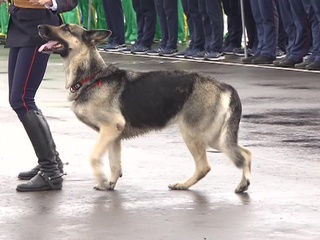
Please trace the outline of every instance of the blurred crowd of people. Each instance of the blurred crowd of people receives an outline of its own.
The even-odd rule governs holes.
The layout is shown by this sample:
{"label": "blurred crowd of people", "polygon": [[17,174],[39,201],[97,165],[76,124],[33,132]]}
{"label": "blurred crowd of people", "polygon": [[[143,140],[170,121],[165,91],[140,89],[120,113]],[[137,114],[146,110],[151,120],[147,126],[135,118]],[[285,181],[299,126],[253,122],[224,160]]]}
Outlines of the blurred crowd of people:
{"label": "blurred crowd of people", "polygon": [[[113,34],[102,48],[106,51],[119,51],[129,54],[144,54],[215,61],[224,59],[226,55],[244,56],[242,16],[241,11],[241,1],[243,4],[246,39],[246,47],[248,56],[242,59],[243,64],[272,64],[278,67],[320,70],[320,0],[185,0],[92,0],[92,6],[88,6],[88,0],[79,0],[79,6],[72,11],[62,14],[63,22],[81,24],[86,28],[107,29],[111,30]],[[0,32],[5,33],[6,21],[4,5],[0,8]],[[182,51],[178,52],[178,44],[184,42],[189,46]],[[159,46],[154,47],[157,41]],[[89,20],[89,12],[92,17]]]}

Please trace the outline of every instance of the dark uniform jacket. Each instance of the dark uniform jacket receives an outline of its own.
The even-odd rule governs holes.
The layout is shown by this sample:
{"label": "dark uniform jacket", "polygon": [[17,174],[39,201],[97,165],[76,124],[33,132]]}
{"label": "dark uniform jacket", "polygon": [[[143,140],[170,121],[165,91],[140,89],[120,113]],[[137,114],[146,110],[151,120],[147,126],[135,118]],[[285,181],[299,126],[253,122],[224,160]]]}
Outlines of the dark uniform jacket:
{"label": "dark uniform jacket", "polygon": [[41,9],[21,8],[14,6],[12,3],[9,8],[10,18],[8,28],[8,32],[6,42],[6,47],[31,47],[40,46],[46,42],[38,35],[37,25],[41,24],[60,25],[62,22],[61,18],[58,14],[69,11],[76,7],[78,3],[78,0],[56,0],[57,4],[57,10],[53,11],[49,9]]}

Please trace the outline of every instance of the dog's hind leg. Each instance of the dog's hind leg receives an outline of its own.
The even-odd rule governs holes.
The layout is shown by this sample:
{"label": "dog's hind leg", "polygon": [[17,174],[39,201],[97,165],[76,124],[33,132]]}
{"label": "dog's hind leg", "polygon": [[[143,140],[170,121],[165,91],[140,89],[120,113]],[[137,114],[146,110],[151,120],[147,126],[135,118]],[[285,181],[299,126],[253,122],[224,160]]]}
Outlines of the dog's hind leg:
{"label": "dog's hind leg", "polygon": [[210,170],[211,169],[207,160],[206,151],[206,145],[202,139],[197,139],[193,136],[189,135],[186,130],[180,127],[181,133],[184,140],[188,148],[192,155],[195,162],[195,171],[192,177],[183,182],[169,185],[170,190],[185,190],[189,188],[193,185],[195,184],[207,174]]}
{"label": "dog's hind leg", "polygon": [[236,193],[241,193],[247,190],[250,184],[251,174],[251,153],[248,149],[243,147],[239,145],[231,145],[226,148],[222,149],[222,152],[226,153],[230,159],[234,162],[237,167],[242,169],[243,170],[242,177],[240,182],[235,190]]}
{"label": "dog's hind leg", "polygon": [[116,184],[119,177],[122,177],[121,158],[121,141],[120,139],[116,139],[114,142],[110,143],[110,145],[108,148],[108,155],[111,174],[106,184],[106,188],[109,190],[113,190]]}
{"label": "dog's hind leg", "polygon": [[232,123],[234,124],[230,123],[226,125],[228,126],[222,129],[220,137],[219,147],[211,146],[215,148],[226,154],[238,168],[243,169],[242,178],[240,182],[235,190],[236,193],[241,193],[247,190],[250,184],[251,174],[251,153],[248,149],[238,145],[238,124]]}
{"label": "dog's hind leg", "polygon": [[242,178],[240,182],[235,190],[236,193],[241,193],[247,190],[250,184],[251,174],[251,154],[250,150],[239,145],[238,146],[239,150],[244,159],[245,159],[244,164],[242,167],[243,171]]}
{"label": "dog's hind leg", "polygon": [[[102,162],[102,158],[105,153],[110,146],[113,150],[113,154],[110,155],[116,155],[115,152],[116,146],[121,143],[114,143],[118,138],[121,132],[116,125],[113,124],[109,125],[103,125],[99,127],[99,131],[100,135],[98,141],[94,147],[94,148],[90,157],[90,162],[93,169],[94,174],[98,182],[98,183],[94,188],[94,189],[99,190],[105,190],[110,189],[108,186],[108,180],[107,182],[104,173],[103,175]],[[114,157],[112,162],[114,162],[116,158],[115,159]],[[115,187],[113,186],[112,190]],[[120,149],[119,147],[118,145],[118,149]],[[115,165],[117,164],[112,164]]]}

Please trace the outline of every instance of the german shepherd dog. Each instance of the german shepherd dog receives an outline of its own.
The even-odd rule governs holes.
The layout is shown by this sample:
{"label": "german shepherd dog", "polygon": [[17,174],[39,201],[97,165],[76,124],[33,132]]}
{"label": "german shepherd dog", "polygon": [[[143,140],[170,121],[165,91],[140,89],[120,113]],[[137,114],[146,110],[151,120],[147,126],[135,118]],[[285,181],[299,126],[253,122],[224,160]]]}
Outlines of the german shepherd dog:
{"label": "german shepherd dog", "polygon": [[[195,173],[185,181],[168,185],[171,190],[186,190],[203,178],[211,170],[206,155],[206,148],[210,147],[225,153],[237,167],[243,170],[242,179],[234,192],[239,193],[246,191],[250,183],[251,167],[251,152],[238,144],[238,132],[242,111],[242,106],[238,95],[235,89],[229,85],[219,82],[212,78],[195,73],[190,73],[182,71],[162,71],[138,72],[123,70],[111,65],[106,64],[96,47],[100,43],[110,36],[111,32],[107,30],[93,30],[89,31],[76,25],[66,25],[57,26],[39,25],[39,35],[49,43],[39,47],[39,51],[60,54],[63,59],[66,77],[66,89],[70,90],[68,98],[72,103],[72,109],[79,120],[99,132],[99,138],[90,156],[90,162],[98,184],[94,188],[98,190],[113,190],[118,180],[122,175],[121,156],[121,140],[135,137],[153,131],[158,131],[174,123],[178,126],[184,141],[188,148],[195,162]],[[107,150],[111,173],[109,179],[105,178],[102,168],[102,159]]]}

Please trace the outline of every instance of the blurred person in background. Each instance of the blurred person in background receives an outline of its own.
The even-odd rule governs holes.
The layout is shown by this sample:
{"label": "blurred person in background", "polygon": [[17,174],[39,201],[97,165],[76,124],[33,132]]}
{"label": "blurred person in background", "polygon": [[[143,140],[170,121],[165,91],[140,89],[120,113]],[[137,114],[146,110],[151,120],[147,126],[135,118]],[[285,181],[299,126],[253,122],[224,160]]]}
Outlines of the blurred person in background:
{"label": "blurred person in background", "polygon": [[134,54],[146,54],[148,50],[151,50],[151,46],[155,35],[156,27],[156,20],[157,22],[155,4],[153,0],[132,0],[133,7],[136,13],[137,24],[138,28],[137,33],[137,41],[132,47],[130,52]]}
{"label": "blurred person in background", "polygon": [[178,0],[154,0],[157,14],[159,21],[160,28],[161,34],[161,40],[159,45],[157,49],[150,50],[146,53],[149,55],[172,56],[174,56],[178,51],[177,47],[178,35]]}
{"label": "blurred person in background", "polygon": [[124,15],[121,0],[102,0],[105,14],[106,21],[108,29],[112,32],[111,36],[108,39],[108,44],[106,44],[103,48],[103,50],[113,52],[117,52],[126,49],[125,38],[125,34]]}
{"label": "blurred person in background", "polygon": [[258,44],[254,54],[255,55],[242,59],[242,62],[246,64],[272,64],[276,57],[276,51],[278,43],[278,12],[276,4],[276,0],[250,0],[252,14],[256,25],[257,33]]}
{"label": "blurred person in background", "polygon": [[307,56],[305,60],[305,61],[295,64],[294,68],[302,69],[315,70],[319,71],[320,69],[320,1],[316,0],[304,0],[303,2],[304,8],[306,12],[307,13],[311,28],[312,42],[311,51],[311,55]]}
{"label": "blurred person in background", "polygon": [[224,26],[224,22],[221,3],[221,0],[198,0],[198,4],[200,13],[202,17],[202,23],[204,31],[204,51],[197,54],[193,56],[193,59],[201,60],[202,59],[213,61],[221,60],[225,58],[223,54],[223,42]]}
{"label": "blurred person in background", "polygon": [[176,57],[181,58],[192,58],[199,53],[204,51],[204,43],[205,43],[203,27],[202,18],[199,9],[198,0],[182,0],[182,5],[187,21],[190,37],[190,41],[188,47],[184,50],[176,54]]}
{"label": "blurred person in background", "polygon": [[[304,57],[307,53],[310,47],[311,39],[310,29],[309,24],[308,17],[303,5],[303,0],[279,0],[279,8],[282,18],[283,25],[284,29],[287,34],[288,38],[288,44],[286,50],[286,56],[282,59],[274,61],[274,66],[280,67],[293,68],[297,64],[302,62]],[[311,0],[305,0],[310,1]]]}

